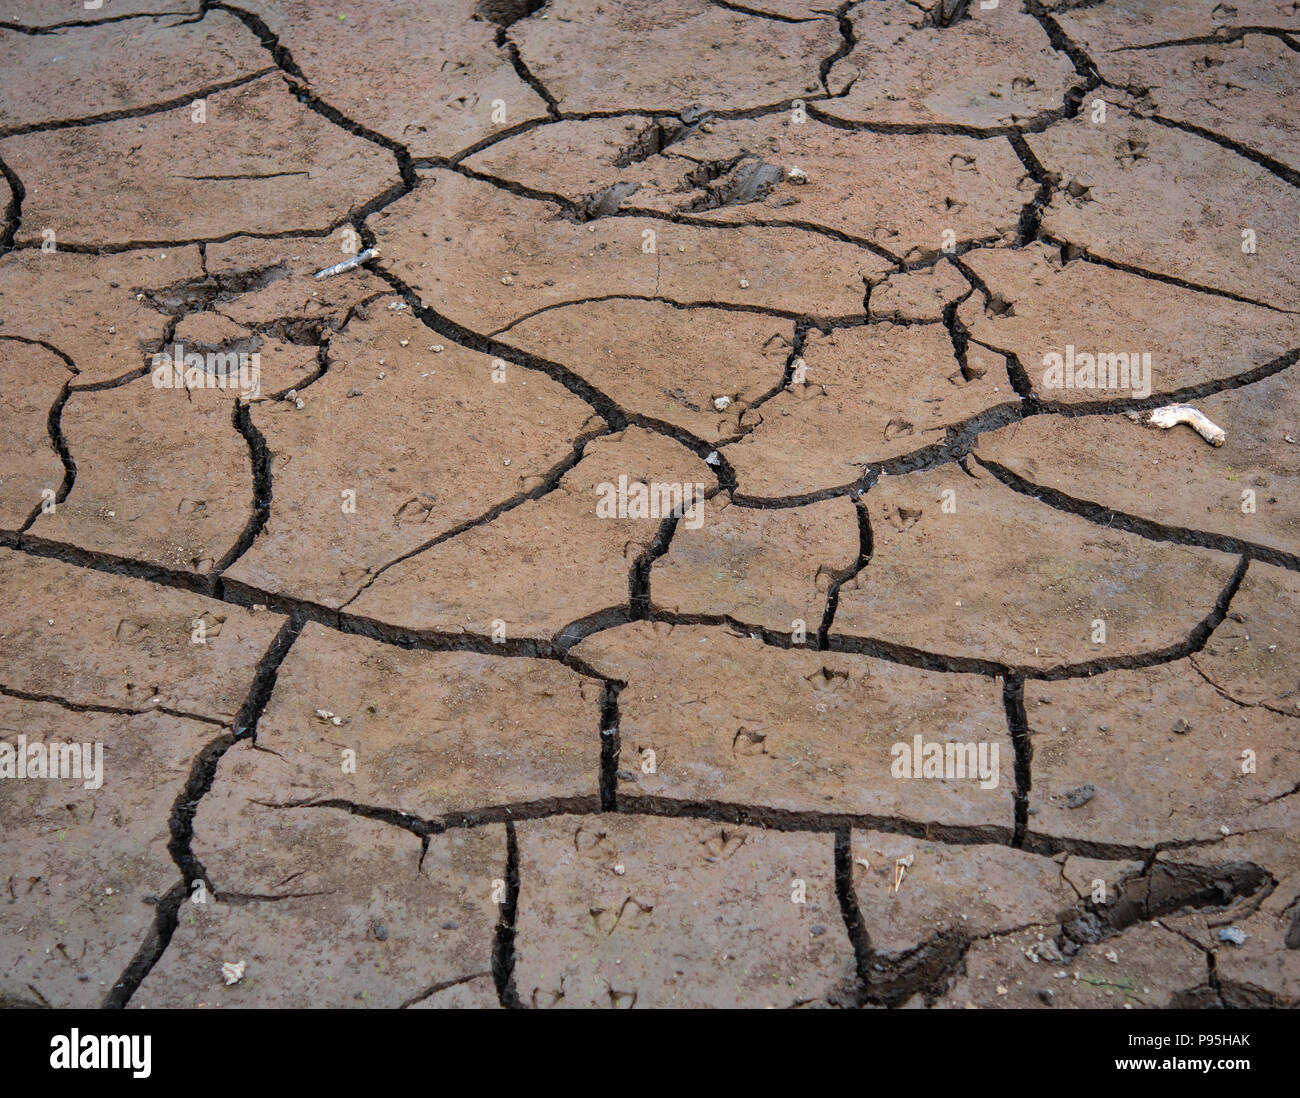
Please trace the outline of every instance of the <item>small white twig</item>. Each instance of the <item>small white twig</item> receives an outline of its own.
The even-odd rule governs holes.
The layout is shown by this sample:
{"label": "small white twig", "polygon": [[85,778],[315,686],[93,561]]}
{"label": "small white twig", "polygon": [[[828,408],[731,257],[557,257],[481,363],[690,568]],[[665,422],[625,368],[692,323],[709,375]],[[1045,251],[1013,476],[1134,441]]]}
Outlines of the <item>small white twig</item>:
{"label": "small white twig", "polygon": [[379,255],[379,248],[369,248],[338,264],[317,271],[314,276],[315,279],[322,279],[352,270]]}
{"label": "small white twig", "polygon": [[1207,442],[1216,447],[1222,446],[1226,440],[1226,432],[1215,424],[1205,415],[1194,407],[1184,404],[1175,404],[1141,413],[1131,413],[1129,417],[1148,427],[1163,429],[1168,429],[1179,424],[1187,424],[1197,431]]}

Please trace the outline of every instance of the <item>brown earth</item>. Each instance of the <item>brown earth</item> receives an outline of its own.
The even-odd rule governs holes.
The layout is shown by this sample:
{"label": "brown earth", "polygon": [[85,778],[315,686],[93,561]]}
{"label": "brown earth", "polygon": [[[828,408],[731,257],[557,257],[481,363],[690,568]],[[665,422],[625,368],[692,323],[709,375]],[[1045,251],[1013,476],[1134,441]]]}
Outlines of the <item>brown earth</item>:
{"label": "brown earth", "polygon": [[[1275,1007],[1300,1005],[1300,365],[1300,283],[1293,244],[1300,207],[1300,5],[1280,0],[1008,0],[988,10],[964,0],[628,0],[337,0],[0,1],[0,822],[0,1005],[512,1007]],[[1215,449],[1186,426],[1147,428],[1143,412],[1190,402],[1227,433]],[[313,277],[374,247],[346,272]]]}

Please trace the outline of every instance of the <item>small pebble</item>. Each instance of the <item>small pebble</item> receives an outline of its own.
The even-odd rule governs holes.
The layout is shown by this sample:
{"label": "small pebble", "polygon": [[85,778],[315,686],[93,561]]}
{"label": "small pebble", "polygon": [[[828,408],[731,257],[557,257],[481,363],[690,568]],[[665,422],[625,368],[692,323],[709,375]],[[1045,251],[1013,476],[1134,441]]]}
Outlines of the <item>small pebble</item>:
{"label": "small pebble", "polygon": [[1066,792],[1066,800],[1068,808],[1077,808],[1086,804],[1094,798],[1096,794],[1095,786],[1089,784],[1085,784]]}

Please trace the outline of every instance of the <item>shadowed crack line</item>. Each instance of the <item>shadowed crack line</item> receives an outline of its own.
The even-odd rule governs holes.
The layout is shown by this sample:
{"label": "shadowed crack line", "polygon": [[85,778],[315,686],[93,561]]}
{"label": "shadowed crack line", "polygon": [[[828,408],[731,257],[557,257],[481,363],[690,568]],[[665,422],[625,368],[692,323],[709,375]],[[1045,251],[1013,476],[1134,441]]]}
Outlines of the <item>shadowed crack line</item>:
{"label": "shadowed crack line", "polygon": [[406,1000],[400,1004],[399,1009],[407,1009],[430,998],[436,994],[456,986],[482,978],[491,978],[494,973],[490,970],[476,972],[435,983],[425,990]]}
{"label": "shadowed crack line", "polygon": [[575,442],[573,450],[548,471],[539,485],[527,492],[522,492],[490,508],[480,516],[465,521],[443,532],[386,563],[374,571],[357,592],[340,605],[340,610],[345,609],[368,589],[387,571],[474,528],[487,525],[502,515],[526,503],[540,499],[557,489],[566,474],[581,461],[586,446],[595,439],[607,436],[613,432],[606,428],[579,436]]}
{"label": "shadowed crack line", "polygon": [[[1043,667],[1004,664],[978,657],[942,655],[879,639],[834,635],[828,637],[828,649],[832,651],[853,652],[927,670],[955,673],[973,673],[995,678],[1049,681],[1092,677],[1109,671],[1141,669],[1174,662],[1202,650],[1214,630],[1221,624],[1244,577],[1250,557],[1243,555],[1206,616],[1195,625],[1186,639],[1153,651]],[[784,636],[751,628],[764,635],[755,637],[774,647],[794,647],[779,640]]]}
{"label": "shadowed crack line", "polygon": [[1095,64],[1086,52],[1069,38],[1052,13],[1047,10],[1039,0],[1024,0],[1023,10],[1037,21],[1043,29],[1053,49],[1065,55],[1072,62],[1077,75],[1084,77],[1090,84],[1089,91],[1102,81]]}
{"label": "shadowed crack line", "polygon": [[566,367],[540,358],[463,327],[423,303],[415,291],[394,274],[383,268],[376,268],[376,274],[390,285],[395,293],[407,302],[415,316],[431,330],[470,349],[546,375],[563,386],[588,404],[617,432],[628,424],[628,418],[612,399]]}
{"label": "shadowed crack line", "polygon": [[1223,621],[1247,571],[1250,557],[1242,556],[1233,573],[1219,594],[1212,609],[1193,629],[1188,639],[1153,652],[1129,656],[1110,657],[1025,672],[1025,678],[1043,681],[1054,681],[1071,678],[1085,678],[1116,670],[1138,670],[1182,660],[1203,650],[1210,637]]}
{"label": "shadowed crack line", "polygon": [[637,558],[629,573],[629,619],[633,621],[649,620],[652,612],[651,577],[654,563],[668,552],[679,522],[683,516],[673,514],[664,519],[650,545]]}
{"label": "shadowed crack line", "polygon": [[0,685],[0,695],[20,700],[53,705],[76,713],[98,713],[130,717],[158,713],[187,720],[209,724],[224,728],[229,726],[227,721],[206,715],[164,706],[155,706],[136,708],[74,701],[67,698],[46,693],[38,693]]}
{"label": "shadowed crack line", "polygon": [[253,491],[251,514],[238,540],[212,569],[212,588],[219,598],[223,573],[250,548],[270,518],[272,498],[271,456],[264,437],[252,421],[250,405],[237,398],[232,411],[232,425],[245,440],[249,449]]}
{"label": "shadowed crack line", "polygon": [[[64,468],[64,474],[53,500],[55,506],[65,501],[72,489],[75,482],[77,467],[62,429],[62,417],[63,411],[72,393],[72,378],[68,378],[64,383],[47,416],[47,432],[51,445]],[[29,530],[45,510],[46,503],[37,504],[18,533],[20,537]]]}
{"label": "shadowed crack line", "polygon": [[[612,810],[620,815],[695,820],[756,827],[771,831],[828,834],[848,830],[875,831],[959,846],[1010,846],[1014,829],[1002,824],[954,824],[864,813],[793,809],[727,801],[634,794],[624,790],[618,794],[617,807]],[[423,818],[389,808],[329,798],[258,804],[281,811],[334,810],[389,824],[425,838],[451,831],[571,816],[587,816],[602,813],[599,794],[458,809],[439,816]],[[1164,840],[1148,846],[1098,841],[1028,832],[1024,838],[1024,852],[1048,859],[1064,854],[1096,859],[1153,864],[1161,852],[1207,848],[1223,843],[1225,836]]]}
{"label": "shadowed crack line", "polygon": [[[203,99],[220,92],[243,86],[277,72],[275,66],[269,66],[249,74],[203,87],[167,100],[134,108],[127,108],[79,118],[53,120],[4,128],[0,128],[0,140],[27,134],[98,125],[122,120],[148,116],[191,106],[195,100]],[[198,180],[208,178],[257,178],[253,177],[181,177]]]}
{"label": "shadowed crack line", "polygon": [[1041,400],[1034,390],[1027,373],[1015,353],[972,337],[967,337],[969,342],[1004,356],[1013,385],[1025,405],[1021,419],[1033,415],[1057,415],[1067,418],[1121,414],[1157,408],[1173,403],[1186,403],[1245,387],[1283,372],[1300,362],[1300,348],[1294,348],[1267,362],[1238,374],[1189,385],[1182,388],[1141,398],[1124,398],[1072,403]]}
{"label": "shadowed crack line", "polygon": [[1121,511],[1028,481],[1007,467],[993,460],[974,455],[974,459],[1001,483],[1012,490],[1046,504],[1056,510],[1077,516],[1104,528],[1115,529],[1153,541],[1213,550],[1239,557],[1255,559],[1293,571],[1300,571],[1300,556],[1279,549],[1231,536],[1189,528],[1169,525]]}
{"label": "shadowed crack line", "polygon": [[837,97],[831,94],[828,81],[830,72],[838,61],[850,55],[857,44],[856,33],[849,13],[858,0],[845,0],[834,12],[841,41],[835,52],[819,63],[819,79],[827,96],[831,98],[840,98],[846,96],[851,90],[856,79],[847,83],[843,91]]}
{"label": "shadowed crack line", "polygon": [[1237,41],[1250,34],[1275,37],[1285,39],[1289,33],[1294,33],[1294,29],[1252,25],[1246,25],[1233,28],[1220,27],[1210,34],[1199,35],[1116,47],[1105,52],[1112,53],[1154,50],[1176,47],[1198,45],[1225,45]]}
{"label": "shadowed crack line", "polygon": [[[324,227],[302,227],[272,231],[240,229],[215,236],[166,240],[134,240],[92,244],[59,240],[57,251],[89,255],[109,255],[142,250],[174,250],[185,247],[226,243],[241,237],[252,239],[271,240],[301,238],[317,239],[329,237],[340,228],[352,224],[353,214],[349,213]],[[12,250],[38,250],[43,246],[40,241],[32,240],[14,244]]]}
{"label": "shadowed crack line", "polygon": [[74,377],[80,374],[80,370],[76,365],[73,359],[68,354],[46,340],[16,335],[0,335],[0,342],[6,341],[41,347],[53,354],[61,360]]}
{"label": "shadowed crack line", "polygon": [[1265,154],[1233,139],[1221,135],[1207,128],[1188,122],[1153,114],[1143,114],[1134,110],[1134,115],[1162,126],[1199,136],[1256,164],[1294,187],[1300,187],[1300,172]]}
{"label": "shadowed crack line", "polygon": [[[90,28],[129,20],[148,19],[155,20],[174,17],[201,17],[202,12],[188,11],[131,13],[92,20],[71,20],[58,23],[39,25],[29,25],[6,21],[0,21],[0,28],[32,36],[56,35],[70,28]],[[198,18],[186,18],[184,22],[197,22]]]}
{"label": "shadowed crack line", "polygon": [[[1049,922],[1033,922],[972,935],[952,926],[899,953],[876,952],[870,957],[868,1001],[891,1007],[901,1006],[918,993],[929,1007],[952,985],[972,944],[1040,928],[1049,933],[1063,963],[1068,964],[1084,947],[1108,940],[1139,924],[1156,925],[1183,938],[1206,953],[1213,974],[1213,952],[1186,935],[1164,926],[1158,919],[1187,912],[1224,910],[1243,899],[1268,895],[1275,883],[1265,869],[1251,862],[1237,861],[1208,865],[1145,865],[1140,872],[1120,879],[1113,899],[1100,904],[1087,899],[1065,910]],[[1126,985],[1085,977],[1090,984],[1124,989]]]}
{"label": "shadowed crack line", "polygon": [[[942,428],[944,439],[893,458],[870,461],[863,468],[863,473],[851,482],[826,488],[783,496],[761,497],[733,490],[731,500],[737,506],[762,509],[783,509],[802,506],[846,495],[854,495],[868,490],[882,476],[902,476],[914,472],[931,470],[960,460],[970,454],[980,435],[1019,421],[1032,413],[1019,404],[1002,403],[975,414],[964,421]],[[720,447],[728,446],[739,439],[732,439],[719,443]]]}
{"label": "shadowed crack line", "polygon": [[142,982],[162,957],[179,923],[179,911],[189,894],[185,881],[178,881],[157,901],[153,923],[137,951],[102,1002],[104,1009],[124,1009]]}
{"label": "shadowed crack line", "polygon": [[1016,848],[1023,847],[1028,825],[1029,797],[1032,786],[1032,760],[1033,750],[1024,701],[1024,678],[1016,675],[1008,675],[1003,681],[1003,700],[1009,733],[1015,754],[1014,768],[1016,787],[1014,797],[1014,831],[1010,845]]}
{"label": "shadowed crack line", "polygon": [[1078,112],[1083,100],[1101,82],[1090,79],[1083,84],[1071,87],[1065,94],[1062,106],[1046,110],[1028,119],[1012,124],[983,127],[960,123],[938,122],[879,122],[839,118],[820,109],[811,97],[806,106],[809,117],[835,128],[849,132],[863,132],[884,135],[920,135],[929,134],[986,140],[1044,131],[1060,122],[1074,117]]}
{"label": "shadowed crack line", "polygon": [[258,37],[260,45],[271,54],[276,66],[284,72],[305,84],[311,83],[295,62],[289,50],[281,44],[278,37],[259,16],[235,5],[214,0],[205,0],[205,10],[223,10],[237,18]]}
{"label": "shadowed crack line", "polygon": [[[806,832],[829,835],[849,828],[910,837],[957,846],[1010,846],[1011,827],[999,824],[947,824],[867,813],[800,810],[717,800],[659,797],[623,792],[618,794],[616,808],[602,808],[600,796],[552,798],[451,811],[442,816],[422,817],[398,810],[334,798],[324,798],[258,803],[278,811],[331,810],[379,821],[424,838],[457,830],[552,819],[559,816],[592,816],[605,810],[624,816],[652,816],[661,819],[706,820],[716,824],[736,824],[780,832]],[[1091,858],[1148,862],[1163,850],[1180,850],[1223,842],[1223,836],[1212,839],[1176,839],[1148,847],[1053,836],[1036,836],[1026,851],[1046,859],[1065,853]]]}
{"label": "shadowed crack line", "polygon": [[183,875],[183,886],[188,896],[197,881],[202,881],[206,890],[214,896],[220,895],[193,851],[193,823],[200,801],[211,790],[221,758],[238,740],[256,737],[256,727],[273,691],[279,668],[299,634],[302,621],[291,617],[282,627],[257,666],[249,692],[233,723],[234,731],[220,736],[209,743],[194,761],[188,779],[174,802],[169,822],[170,837],[168,851]]}
{"label": "shadowed crack line", "polygon": [[711,217],[678,210],[668,211],[636,206],[623,206],[606,213],[595,213],[587,201],[575,200],[556,192],[544,191],[522,183],[484,172],[461,163],[437,165],[472,180],[485,183],[518,197],[556,206],[563,218],[580,225],[607,218],[629,218],[650,219],[702,229],[750,229],[757,228],[790,229],[809,233],[861,248],[903,270],[910,270],[932,265],[945,253],[935,253],[934,257],[908,264],[902,258],[871,240],[833,227],[797,219],[747,217],[741,220],[724,220],[728,215]]}
{"label": "shadowed crack line", "polygon": [[235,732],[223,735],[210,742],[195,759],[185,785],[175,800],[168,823],[171,836],[167,849],[184,877],[159,902],[154,922],[135,956],[105,999],[104,1007],[124,1007],[164,953],[178,925],[180,907],[192,894],[196,882],[202,881],[204,889],[215,898],[217,894],[204,868],[192,851],[193,823],[200,801],[211,789],[221,757],[244,735],[255,735],[256,725],[270,698],[278,668],[298,634],[299,622],[289,619],[259,663],[250,692],[235,721]]}
{"label": "shadowed crack line", "polygon": [[666,304],[675,310],[686,311],[710,309],[718,311],[754,314],[816,326],[840,327],[864,324],[863,318],[857,315],[838,317],[818,317],[803,311],[782,309],[777,307],[726,301],[706,300],[685,301],[661,296],[626,293],[614,293],[584,298],[550,303],[522,315],[503,327],[486,334],[489,339],[503,335],[529,320],[556,310],[611,301],[634,301]]}
{"label": "shadowed crack line", "polygon": [[1286,709],[1263,701],[1255,702],[1247,702],[1235,696],[1229,691],[1214,681],[1196,661],[1195,654],[1189,657],[1190,664],[1197,674],[1223,698],[1244,709],[1261,708],[1288,717],[1295,717],[1300,716],[1300,705],[1293,709]]}
{"label": "shadowed crack line", "polygon": [[498,46],[504,48],[511,64],[519,78],[527,85],[545,102],[548,113],[553,120],[560,120],[561,112],[557,101],[541,81],[531,71],[523,59],[516,43],[511,40],[504,29],[498,31],[497,40]]}
{"label": "shadowed crack line", "polygon": [[1070,243],[1047,233],[1040,233],[1041,240],[1063,249],[1069,249],[1072,261],[1080,260],[1166,284],[1201,293],[1211,295],[1289,315],[1296,315],[1298,310],[1288,310],[1261,300],[1254,299],[1219,288],[1193,282],[1171,275],[1138,267],[1128,263],[1099,255],[1079,245]]}
{"label": "shadowed crack line", "polygon": [[868,565],[874,550],[873,534],[868,510],[860,495],[853,498],[859,543],[858,553],[855,561],[833,578],[829,586],[824,614],[817,635],[817,649],[826,650],[828,637],[838,608],[839,594],[842,585],[857,578]]}
{"label": "shadowed crack line", "polygon": [[630,426],[637,426],[677,441],[712,466],[715,476],[723,488],[735,487],[735,475],[726,459],[717,452],[716,447],[681,427],[649,417],[625,412],[613,399],[567,367],[544,359],[490,337],[469,330],[423,303],[415,291],[390,271],[381,268],[376,271],[408,304],[414,315],[433,331],[468,348],[544,374],[590,405],[606,422],[614,433]]}
{"label": "shadowed crack line", "polygon": [[1014,135],[1008,139],[1013,149],[1032,179],[1039,184],[1033,199],[1023,207],[1018,222],[1016,247],[1022,247],[1038,238],[1041,226],[1042,211],[1051,201],[1058,178],[1047,172],[1022,136]]}
{"label": "shadowed crack line", "polygon": [[21,180],[4,159],[0,157],[0,171],[9,187],[11,194],[3,216],[4,228],[0,236],[0,258],[15,248],[15,239],[22,220],[22,203],[26,193],[25,188]]}
{"label": "shadowed crack line", "polygon": [[280,810],[315,808],[336,809],[361,818],[387,824],[427,840],[430,836],[443,833],[447,828],[438,820],[427,820],[398,809],[349,801],[337,798],[303,798],[290,801],[269,801],[255,799],[250,802],[267,809]]}
{"label": "shadowed crack line", "polygon": [[833,853],[835,877],[835,891],[846,932],[854,952],[859,1001],[856,1005],[861,1005],[862,994],[869,985],[871,960],[873,951],[869,932],[862,919],[853,882],[853,866],[851,828],[836,828],[833,834]]}
{"label": "shadowed crack line", "polygon": [[366,212],[360,216],[366,216],[389,204],[416,187],[419,181],[410,153],[405,146],[345,116],[342,112],[320,99],[306,86],[294,83],[286,77],[285,82],[292,94],[303,104],[335,125],[357,137],[377,145],[392,153],[396,161],[401,179],[401,189],[392,188],[361,207]]}
{"label": "shadowed crack line", "polygon": [[[691,108],[678,110],[673,108],[624,108],[605,111],[561,112],[559,116],[534,118],[509,126],[475,142],[461,150],[448,156],[435,156],[415,158],[413,162],[417,168],[458,168],[463,161],[497,144],[524,133],[561,122],[579,122],[622,118],[677,119],[690,126],[709,120],[727,120],[752,119],[791,110],[796,99],[791,98],[774,103],[740,108],[714,108],[704,112],[697,112]],[[823,92],[803,97],[803,101],[827,99]],[[639,162],[649,156],[632,159],[629,163]]]}
{"label": "shadowed crack line", "polygon": [[[896,270],[875,285],[880,285],[895,273],[911,273],[931,269],[945,259],[953,259],[968,253],[999,245],[1005,238],[1000,234],[990,234],[986,236],[957,241],[949,248],[925,249],[915,246],[905,254],[916,256],[910,260],[905,257],[899,259]],[[889,320],[894,318],[882,316],[881,319]]]}
{"label": "shadowed crack line", "polygon": [[500,914],[494,937],[492,952],[492,973],[500,1005],[507,1009],[520,1009],[523,1005],[516,990],[514,975],[515,966],[516,922],[521,883],[518,841],[513,819],[506,819],[505,823],[507,854],[505,873],[505,895],[500,907]]}
{"label": "shadowed crack line", "polygon": [[[564,661],[570,648],[587,637],[631,622],[626,606],[597,611],[562,628],[549,640],[523,638],[498,642],[489,636],[405,628],[226,579],[222,585],[221,600],[234,606],[263,607],[303,623],[312,621],[338,631],[403,648],[434,652],[467,651],[510,658],[537,658]],[[1152,653],[1047,668],[1017,667],[977,657],[949,656],[878,639],[829,634],[825,650],[864,655],[925,670],[1002,677],[1012,673],[1028,679],[1089,677],[1110,670],[1152,666],[1181,658],[1199,649],[1226,612],[1226,600],[1240,582],[1241,567],[1220,598],[1223,604],[1195,629],[1192,640]],[[212,597],[207,577],[28,536],[19,544],[13,532],[0,532],[0,544],[31,555],[112,574],[147,580],[168,587]],[[772,647],[817,649],[814,644],[794,645],[789,634],[738,621],[728,615],[673,613],[653,609],[647,619],[672,625],[707,625],[727,628]]]}
{"label": "shadowed crack line", "polygon": [[178,925],[181,905],[191,896],[196,883],[202,881],[205,892],[214,893],[205,871],[190,849],[193,835],[193,820],[199,801],[211,787],[220,758],[236,741],[236,735],[228,733],[210,742],[194,760],[188,779],[174,802],[168,824],[171,834],[168,849],[174,862],[180,867],[183,879],[172,887],[158,904],[154,922],[132,961],[106,997],[104,1007],[124,1008],[166,950]]}
{"label": "shadowed crack line", "polygon": [[[764,422],[760,409],[767,403],[792,387],[797,362],[801,359],[806,342],[808,331],[814,326],[806,320],[799,320],[795,322],[791,347],[782,370],[782,374],[777,383],[747,404],[737,404],[737,434],[717,442],[715,449],[721,463],[722,458],[722,448],[737,442],[749,435]],[[735,473],[727,462],[729,488],[724,490],[735,491]],[[858,326],[862,323],[861,318],[855,318],[851,323]],[[831,330],[832,325],[828,324],[822,332]]]}
{"label": "shadowed crack line", "polygon": [[600,811],[610,812],[617,810],[618,792],[618,767],[621,751],[619,696],[626,683],[617,680],[607,679],[604,685],[600,717]]}
{"label": "shadowed crack line", "polygon": [[806,17],[789,16],[781,13],[765,11],[745,6],[730,0],[708,0],[713,6],[742,15],[777,22],[789,24],[799,24],[819,21],[825,15],[818,15]]}

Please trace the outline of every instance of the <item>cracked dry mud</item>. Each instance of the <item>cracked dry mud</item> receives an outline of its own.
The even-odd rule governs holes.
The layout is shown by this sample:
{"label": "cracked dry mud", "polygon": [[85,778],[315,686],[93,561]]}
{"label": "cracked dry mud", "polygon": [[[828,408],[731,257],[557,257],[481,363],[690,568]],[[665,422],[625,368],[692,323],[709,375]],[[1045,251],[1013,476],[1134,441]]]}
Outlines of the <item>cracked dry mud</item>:
{"label": "cracked dry mud", "polygon": [[[102,744],[104,783],[0,776],[0,1005],[553,1007],[557,1006],[1274,1007],[1300,1004],[1300,285],[1293,246],[1300,209],[1300,5],[1286,0],[1006,0],[990,9],[960,0],[717,1],[269,0],[0,0],[0,742]],[[1150,386],[1052,387],[1043,358],[1064,350],[1151,355]],[[895,756],[921,739],[987,759],[984,776],[895,777]],[[1185,427],[1151,431],[1124,414],[1189,401],[1228,433],[1216,450]],[[258,356],[258,387],[213,387],[209,356]],[[687,488],[696,507],[636,507],[638,489]],[[201,363],[175,386],[157,356],[180,345]],[[376,245],[377,255],[333,278],[312,274]]]}

